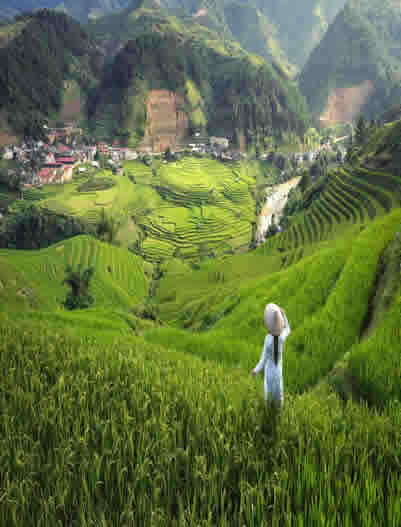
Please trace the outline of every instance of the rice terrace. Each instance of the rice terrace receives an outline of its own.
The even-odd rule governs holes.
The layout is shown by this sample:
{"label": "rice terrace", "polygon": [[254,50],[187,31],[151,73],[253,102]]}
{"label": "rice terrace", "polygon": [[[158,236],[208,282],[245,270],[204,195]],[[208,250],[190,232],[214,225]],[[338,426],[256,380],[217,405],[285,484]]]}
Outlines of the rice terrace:
{"label": "rice terrace", "polygon": [[[100,171],[98,176],[115,182],[105,190],[77,192],[87,176],[78,176],[69,184],[33,190],[25,197],[40,206],[93,219],[103,207],[119,218],[122,233],[128,220],[147,235],[141,238],[143,255],[81,235],[39,251],[0,250],[2,324],[1,355],[2,444],[1,511],[6,525],[380,525],[397,526],[401,518],[400,499],[400,308],[401,294],[399,277],[401,180],[392,168],[368,168],[362,151],[359,163],[334,170],[316,200],[292,220],[290,227],[251,251],[233,255],[228,252],[249,242],[256,208],[252,192],[261,176],[255,163],[223,164],[208,159],[186,158],[153,169],[138,161],[125,163],[123,176]],[[265,410],[261,388],[248,374],[258,359],[264,332],[260,314],[268,298],[284,305],[293,329],[285,353],[285,405],[279,421]],[[92,308],[69,313],[61,307],[66,288],[62,283],[65,264],[94,266],[93,294],[96,301]],[[201,243],[216,255],[198,259]],[[383,143],[390,133],[388,128],[380,131]],[[155,268],[162,272],[155,287]],[[154,317],[145,316],[152,305]]]}
{"label": "rice terrace", "polygon": [[[15,0],[0,8],[0,197],[0,527],[401,527],[401,66],[401,7],[395,0],[315,0],[311,2],[151,1],[63,2],[63,10],[47,8],[25,13],[29,1]],[[333,98],[369,79],[369,89],[355,121],[343,121],[349,112],[335,112],[323,123],[320,117]]]}

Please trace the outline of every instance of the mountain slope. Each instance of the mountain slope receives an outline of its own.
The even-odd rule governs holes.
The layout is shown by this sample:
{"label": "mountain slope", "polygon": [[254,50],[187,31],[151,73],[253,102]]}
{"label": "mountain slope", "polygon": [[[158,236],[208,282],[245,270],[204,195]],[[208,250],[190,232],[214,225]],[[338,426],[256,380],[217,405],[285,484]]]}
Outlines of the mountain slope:
{"label": "mountain slope", "polygon": [[[274,133],[278,135],[285,130],[291,130],[298,133],[305,128],[307,116],[303,99],[280,68],[264,64],[261,58],[244,52],[237,44],[213,39],[213,33],[195,34],[187,30],[177,29],[169,18],[164,18],[158,13],[152,12],[149,17],[143,14],[144,28],[153,27],[154,31],[144,32],[134,40],[130,40],[115,58],[98,89],[98,95],[90,109],[90,122],[95,135],[107,137],[118,136],[135,146],[144,136],[147,119],[150,115],[149,94],[162,90],[160,96],[176,100],[171,116],[175,123],[177,119],[186,120],[188,132],[199,129],[206,130],[212,135],[227,135],[239,143],[244,138],[247,143],[263,142],[263,138]],[[155,101],[155,106],[163,104]]]}
{"label": "mountain slope", "polygon": [[[32,16],[28,15],[14,25],[7,26],[2,30],[12,36],[0,50],[0,114],[17,135],[40,135],[44,122],[48,119],[57,119],[59,114],[76,121],[85,118],[86,99],[96,82],[96,78],[101,72],[103,57],[79,23],[62,13],[43,9]],[[75,113],[66,109],[64,102],[72,104],[76,109]]]}
{"label": "mountain slope", "polygon": [[[400,153],[400,121],[373,131],[353,165],[331,173],[324,190],[307,209],[308,215],[297,215],[291,227],[251,253],[205,263],[198,272],[171,267],[160,269],[163,278],[154,298],[161,308],[161,320],[155,323],[132,316],[132,305],[142,301],[148,290],[139,257],[88,237],[77,237],[40,251],[0,250],[0,406],[5,409],[0,420],[0,460],[3,471],[1,509],[6,526],[102,524],[162,527],[169,525],[219,525],[313,525],[353,525],[357,516],[360,527],[401,524],[399,450],[401,442],[400,265],[401,249],[401,180],[399,170],[377,170],[362,166],[369,154]],[[263,378],[250,375],[260,356],[266,329],[263,323],[263,307],[271,300],[285,308],[291,327],[283,358],[284,404],[279,417],[263,401]],[[60,284],[65,263],[95,265],[95,305],[91,309],[68,312],[59,307],[65,292]],[[371,316],[378,304],[382,306],[381,316]],[[180,317],[171,316],[174,300]]]}
{"label": "mountain slope", "polygon": [[48,8],[57,9],[66,13],[83,22],[91,18],[95,18],[119,9],[125,8],[130,2],[130,0],[65,0],[61,2],[58,0],[2,0],[0,3],[0,16],[12,17],[20,13],[35,10],[41,8]]}
{"label": "mountain slope", "polygon": [[319,41],[339,10],[344,6],[345,0],[307,0],[295,3],[289,0],[233,0],[152,0],[148,1],[138,0],[66,0],[62,3],[55,0],[41,0],[37,3],[30,0],[5,0],[0,8],[0,15],[12,16],[20,12],[43,7],[62,9],[82,22],[100,20],[106,15],[118,14],[127,9],[131,11],[140,7],[165,9],[172,15],[179,17],[186,24],[190,24],[194,20],[207,28],[217,32],[225,38],[236,40],[247,50],[278,61],[284,69],[294,74],[296,69],[302,67],[313,48]]}
{"label": "mountain slope", "polygon": [[289,60],[299,68],[302,68],[313,49],[320,41],[329,26],[337,14],[345,4],[346,0],[304,0],[295,2],[292,0],[254,0],[256,5],[277,28],[278,39],[282,48],[286,54]]}
{"label": "mountain slope", "polygon": [[312,53],[300,77],[300,89],[307,99],[314,114],[328,121],[336,121],[350,120],[361,111],[371,115],[380,114],[386,109],[396,104],[401,96],[401,35],[399,29],[401,25],[401,7],[397,0],[350,0],[329,29],[321,43]]}

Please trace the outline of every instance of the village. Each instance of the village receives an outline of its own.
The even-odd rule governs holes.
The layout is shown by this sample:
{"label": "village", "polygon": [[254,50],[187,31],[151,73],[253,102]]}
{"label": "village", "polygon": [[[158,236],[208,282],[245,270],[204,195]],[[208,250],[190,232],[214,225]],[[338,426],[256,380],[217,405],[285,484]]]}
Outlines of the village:
{"label": "village", "polygon": [[[99,158],[116,174],[121,174],[123,169],[123,161],[141,159],[150,164],[152,157],[163,157],[170,160],[178,159],[181,155],[208,156],[228,162],[246,159],[249,155],[230,148],[230,142],[228,138],[222,137],[201,137],[199,132],[194,134],[192,141],[174,150],[167,148],[165,152],[154,152],[151,147],[144,147],[136,149],[120,146],[116,140],[111,145],[104,142],[99,142],[91,144],[83,144],[80,133],[70,142],[69,128],[53,129],[48,128],[47,142],[30,140],[20,145],[10,145],[0,150],[1,159],[17,162],[8,171],[8,176],[17,178],[20,183],[21,190],[36,186],[51,184],[61,184],[71,181],[75,169],[83,173],[87,170],[87,164],[96,169],[101,169]],[[300,167],[304,162],[312,164],[321,151],[333,152],[332,145],[323,143],[317,150],[306,152],[297,152],[289,154],[287,158],[295,168]],[[271,160],[272,152],[259,154],[259,160]],[[346,151],[339,150],[338,161],[343,162]]]}

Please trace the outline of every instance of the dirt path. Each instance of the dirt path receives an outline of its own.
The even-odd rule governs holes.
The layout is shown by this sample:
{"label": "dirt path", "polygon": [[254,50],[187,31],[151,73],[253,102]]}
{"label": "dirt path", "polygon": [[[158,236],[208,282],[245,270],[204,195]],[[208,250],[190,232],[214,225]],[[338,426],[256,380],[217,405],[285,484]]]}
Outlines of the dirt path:
{"label": "dirt path", "polygon": [[283,209],[288,198],[289,191],[296,186],[301,178],[300,177],[296,177],[284,183],[277,185],[272,189],[267,189],[267,197],[265,205],[260,215],[256,235],[256,240],[258,244],[262,243],[264,241],[266,232],[271,223],[272,215],[275,214],[275,223],[277,224],[281,216]]}

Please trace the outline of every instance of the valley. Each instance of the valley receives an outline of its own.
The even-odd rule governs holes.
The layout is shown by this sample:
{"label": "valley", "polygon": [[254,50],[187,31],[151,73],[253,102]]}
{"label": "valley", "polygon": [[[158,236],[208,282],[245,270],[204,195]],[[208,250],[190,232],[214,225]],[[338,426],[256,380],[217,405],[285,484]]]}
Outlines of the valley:
{"label": "valley", "polygon": [[[44,2],[45,9],[27,13],[31,0],[15,0],[0,7],[0,16],[20,15],[0,22],[0,527],[340,527],[399,527],[401,521],[401,114],[398,65],[401,9],[396,0],[268,0],[112,0]],[[269,331],[263,320],[268,302],[284,308],[291,328],[279,356],[285,401],[279,413],[264,399],[265,375],[253,376]]]}

